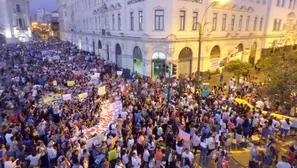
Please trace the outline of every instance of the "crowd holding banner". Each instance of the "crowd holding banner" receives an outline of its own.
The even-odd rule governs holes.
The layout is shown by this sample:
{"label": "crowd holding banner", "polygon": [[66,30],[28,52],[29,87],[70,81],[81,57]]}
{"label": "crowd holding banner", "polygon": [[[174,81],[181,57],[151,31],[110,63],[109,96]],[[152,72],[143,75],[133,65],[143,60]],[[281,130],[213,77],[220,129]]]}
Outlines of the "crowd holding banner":
{"label": "crowd holding banner", "polygon": [[[262,137],[268,140],[272,132],[277,133],[276,128],[279,128],[281,133],[287,136],[288,128],[295,125],[289,121],[280,121],[273,117],[264,115],[258,110],[243,102],[238,102],[238,98],[255,91],[249,81],[237,82],[232,78],[229,83],[230,90],[222,86],[218,87],[214,86],[211,91],[202,97],[195,90],[195,82],[185,76],[170,80],[170,84],[164,82],[164,78],[162,74],[154,81],[149,78],[125,78],[122,71],[116,68],[114,64],[101,60],[93,54],[84,51],[74,52],[71,43],[52,40],[51,41],[14,44],[9,44],[0,49],[0,58],[1,62],[0,73],[2,78],[1,85],[0,109],[2,113],[0,148],[1,168],[53,167],[64,168],[86,168],[90,167],[101,168],[156,168],[190,168],[215,161],[216,166],[220,168],[229,167],[228,152],[233,138],[238,143],[245,141],[249,141],[252,135],[256,134],[258,128],[262,128]],[[273,164],[276,148],[270,144],[267,150],[267,159],[262,163],[268,166]],[[297,144],[292,147],[289,163],[285,158],[280,164],[294,164],[291,156],[297,152]],[[254,150],[252,156],[259,156]],[[251,162],[257,157],[251,157]]]}

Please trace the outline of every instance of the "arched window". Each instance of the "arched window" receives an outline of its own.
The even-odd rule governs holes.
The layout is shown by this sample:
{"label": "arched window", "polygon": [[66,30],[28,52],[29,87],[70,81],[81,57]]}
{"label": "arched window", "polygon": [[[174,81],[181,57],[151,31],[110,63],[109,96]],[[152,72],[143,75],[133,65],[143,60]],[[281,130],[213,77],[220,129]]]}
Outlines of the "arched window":
{"label": "arched window", "polygon": [[216,46],[213,47],[210,54],[210,59],[219,58],[220,58],[220,47],[216,45]]}

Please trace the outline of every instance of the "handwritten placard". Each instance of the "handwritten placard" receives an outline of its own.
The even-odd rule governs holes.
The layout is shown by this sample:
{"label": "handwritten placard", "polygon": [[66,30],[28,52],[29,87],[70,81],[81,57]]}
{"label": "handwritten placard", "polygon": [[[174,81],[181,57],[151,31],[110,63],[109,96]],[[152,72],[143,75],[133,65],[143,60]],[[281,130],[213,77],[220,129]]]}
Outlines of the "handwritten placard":
{"label": "handwritten placard", "polygon": [[99,87],[98,90],[98,95],[100,95],[100,96],[105,94],[106,92],[106,86],[101,86],[103,87]]}
{"label": "handwritten placard", "polygon": [[73,81],[67,81],[67,86],[69,87],[74,86],[75,82]]}

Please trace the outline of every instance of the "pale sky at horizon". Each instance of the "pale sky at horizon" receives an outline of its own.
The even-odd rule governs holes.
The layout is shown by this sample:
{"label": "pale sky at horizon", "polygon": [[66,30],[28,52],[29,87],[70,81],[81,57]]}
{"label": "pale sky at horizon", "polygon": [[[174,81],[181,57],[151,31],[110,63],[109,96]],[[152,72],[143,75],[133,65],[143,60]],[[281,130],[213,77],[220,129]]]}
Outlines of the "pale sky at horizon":
{"label": "pale sky at horizon", "polygon": [[56,0],[29,0],[30,6],[30,11],[32,16],[35,17],[36,13],[36,10],[42,8],[46,9],[45,10],[50,12],[58,10],[57,9],[56,4]]}

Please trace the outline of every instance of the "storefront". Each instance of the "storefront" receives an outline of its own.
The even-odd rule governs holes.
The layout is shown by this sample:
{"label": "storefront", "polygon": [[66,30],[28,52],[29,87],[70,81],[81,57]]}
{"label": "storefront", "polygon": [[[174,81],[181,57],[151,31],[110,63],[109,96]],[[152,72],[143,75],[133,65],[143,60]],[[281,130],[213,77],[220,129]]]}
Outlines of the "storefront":
{"label": "storefront", "polygon": [[256,56],[257,47],[257,43],[255,41],[251,47],[251,48],[249,59],[249,63],[253,65],[254,65]]}
{"label": "storefront", "polygon": [[102,44],[100,40],[98,42],[98,54],[101,59],[102,57]]}
{"label": "storefront", "polygon": [[184,75],[188,76],[191,75],[192,61],[193,54],[191,49],[188,47],[186,47],[182,49],[179,55],[178,60],[178,76],[180,75]]}
{"label": "storefront", "polygon": [[160,52],[155,52],[152,56],[152,79],[155,80],[159,74],[161,74],[165,76],[165,68],[164,66],[166,62],[166,55],[164,53]]}
{"label": "storefront", "polygon": [[122,68],[122,52],[121,48],[119,44],[116,44],[115,50],[116,64],[117,68]]}
{"label": "storefront", "polygon": [[144,75],[143,74],[143,66],[144,66],[141,49],[137,46],[135,48],[134,46],[133,53],[133,72],[139,75],[140,76]]}
{"label": "storefront", "polygon": [[220,47],[217,45],[213,47],[210,53],[210,65],[209,69],[210,71],[214,71],[220,67],[220,63],[219,65],[220,59]]}

